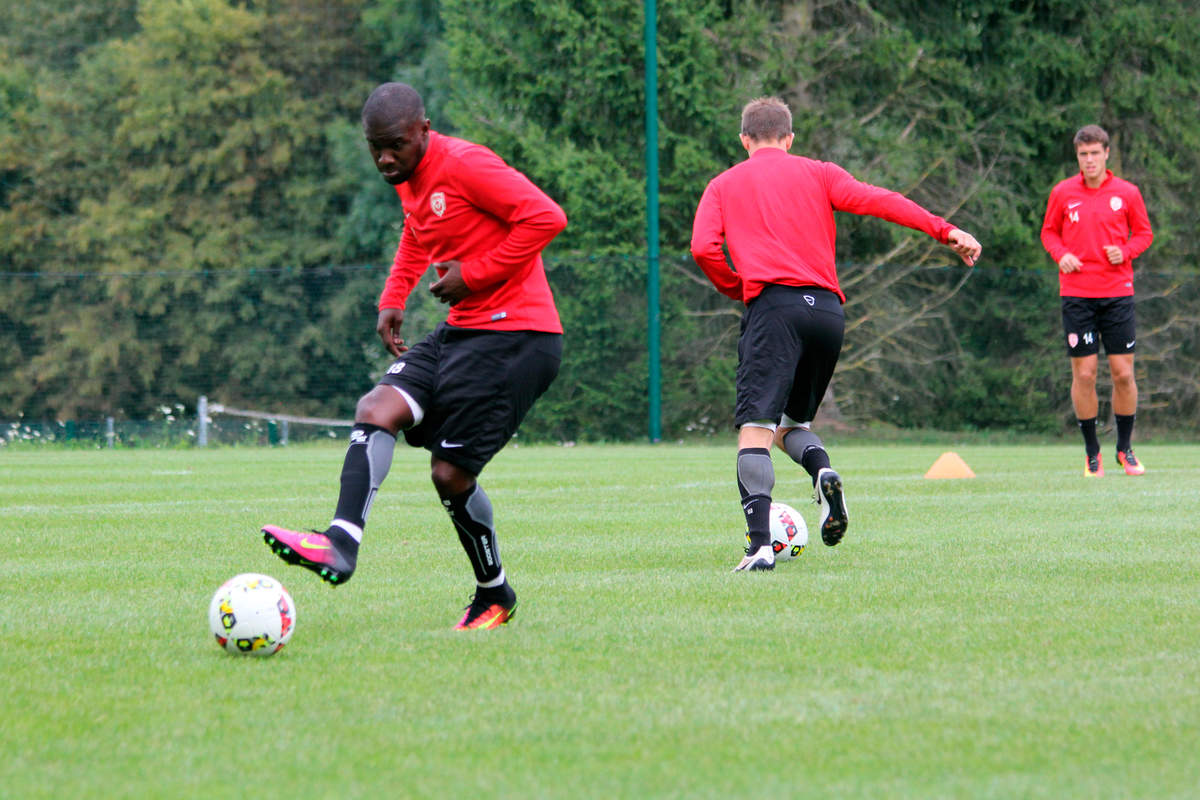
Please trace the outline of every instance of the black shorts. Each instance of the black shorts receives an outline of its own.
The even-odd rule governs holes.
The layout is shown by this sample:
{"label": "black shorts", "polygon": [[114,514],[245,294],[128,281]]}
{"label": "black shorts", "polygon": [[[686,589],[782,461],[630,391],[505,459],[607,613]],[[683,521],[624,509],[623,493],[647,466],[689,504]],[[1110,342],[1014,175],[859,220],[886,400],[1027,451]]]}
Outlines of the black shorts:
{"label": "black shorts", "polygon": [[738,350],[736,426],[753,421],[779,422],[784,413],[799,423],[811,421],[815,415],[836,367],[844,335],[844,312],[839,298],[834,292],[819,288],[770,285],[750,302],[743,316]]}
{"label": "black shorts", "polygon": [[1134,297],[1130,296],[1107,298],[1064,297],[1062,299],[1062,317],[1068,355],[1072,357],[1083,357],[1097,354],[1102,339],[1107,356],[1135,353],[1136,331]]}
{"label": "black shorts", "polygon": [[538,397],[549,387],[559,371],[562,351],[562,334],[527,331],[495,331],[459,328],[441,322],[426,338],[400,356],[381,379],[379,384],[400,387],[424,409],[423,421],[403,432],[408,444],[430,450],[434,456],[476,475],[510,439]]}

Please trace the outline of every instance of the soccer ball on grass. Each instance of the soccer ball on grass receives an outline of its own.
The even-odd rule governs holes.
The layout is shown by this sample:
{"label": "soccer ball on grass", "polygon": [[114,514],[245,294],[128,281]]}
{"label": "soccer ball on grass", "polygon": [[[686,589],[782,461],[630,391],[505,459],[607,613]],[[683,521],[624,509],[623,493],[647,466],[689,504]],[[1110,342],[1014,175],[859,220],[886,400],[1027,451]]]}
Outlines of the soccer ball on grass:
{"label": "soccer ball on grass", "polygon": [[220,647],[232,654],[266,656],[276,653],[287,644],[295,630],[296,618],[295,603],[280,582],[266,575],[246,572],[236,576],[225,582],[213,596],[209,609],[210,629]]}
{"label": "soccer ball on grass", "polygon": [[808,541],[808,530],[803,518],[798,511],[787,504],[772,502],[770,509],[770,520],[771,542],[777,561],[785,561],[798,557],[806,548]]}

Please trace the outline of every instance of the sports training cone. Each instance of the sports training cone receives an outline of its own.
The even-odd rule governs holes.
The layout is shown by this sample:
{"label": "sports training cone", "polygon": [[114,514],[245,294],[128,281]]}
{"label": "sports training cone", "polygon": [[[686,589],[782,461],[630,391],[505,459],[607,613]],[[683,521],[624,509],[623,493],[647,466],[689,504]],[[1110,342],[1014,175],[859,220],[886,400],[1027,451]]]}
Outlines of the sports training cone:
{"label": "sports training cone", "polygon": [[925,479],[974,478],[975,474],[961,457],[953,452],[945,452],[939,457],[925,474]]}

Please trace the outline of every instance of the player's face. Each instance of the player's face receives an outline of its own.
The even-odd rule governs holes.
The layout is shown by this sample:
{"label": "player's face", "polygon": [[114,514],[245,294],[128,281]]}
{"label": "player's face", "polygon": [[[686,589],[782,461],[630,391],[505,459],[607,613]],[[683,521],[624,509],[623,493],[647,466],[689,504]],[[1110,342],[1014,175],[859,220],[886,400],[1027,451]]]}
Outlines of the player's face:
{"label": "player's face", "polygon": [[1098,182],[1105,174],[1109,148],[1099,143],[1089,143],[1085,142],[1077,145],[1076,151],[1078,163],[1082,174],[1088,183]]}
{"label": "player's face", "polygon": [[381,124],[377,123],[364,126],[364,133],[376,168],[388,184],[397,185],[408,181],[424,154],[428,144],[430,121],[426,119],[421,121]]}

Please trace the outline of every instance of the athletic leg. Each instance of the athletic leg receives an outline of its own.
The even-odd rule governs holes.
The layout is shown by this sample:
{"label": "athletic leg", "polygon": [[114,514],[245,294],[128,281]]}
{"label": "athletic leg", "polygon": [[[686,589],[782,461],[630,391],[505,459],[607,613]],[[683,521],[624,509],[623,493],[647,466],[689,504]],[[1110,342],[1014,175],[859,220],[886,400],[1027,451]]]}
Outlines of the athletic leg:
{"label": "athletic leg", "polygon": [[454,464],[434,457],[431,462],[432,479],[442,503],[449,515],[474,571],[477,587],[471,603],[456,628],[461,630],[478,628],[489,629],[505,624],[514,614],[517,596],[507,581],[498,546],[491,502],[473,474]]}
{"label": "athletic leg", "polygon": [[1112,403],[1114,414],[1129,416],[1136,414],[1138,396],[1138,392],[1134,374],[1133,354],[1108,355],[1108,359],[1113,385]]}
{"label": "athletic leg", "polygon": [[262,530],[266,542],[276,554],[289,563],[303,566],[315,572],[330,584],[339,585],[348,581],[354,571],[365,524],[373,500],[391,465],[397,430],[413,423],[415,401],[392,386],[378,385],[359,400],[340,479],[340,491],[333,521],[323,532],[298,532],[271,525],[264,526]]}
{"label": "athletic leg", "polygon": [[[770,539],[770,508],[775,479],[770,449],[776,427],[792,388],[792,366],[799,361],[802,345],[800,331],[806,305],[797,287],[769,286],[749,304],[743,316],[739,344],[734,422],[738,429],[737,484],[747,527],[746,554],[734,571],[758,571],[774,569],[774,555]],[[780,364],[790,366],[781,371]]]}
{"label": "athletic leg", "polygon": [[820,527],[822,540],[828,547],[840,543],[848,527],[848,517],[841,477],[831,466],[830,458],[820,438],[811,431],[811,422],[815,417],[835,371],[844,337],[844,315],[838,298],[830,292],[812,292],[812,300],[802,329],[803,341],[802,354],[795,371],[792,389],[774,442],[808,473],[813,482],[815,499],[820,508]]}
{"label": "athletic leg", "polygon": [[1098,399],[1095,386],[1098,362],[1098,355],[1091,355],[1071,358],[1072,374],[1071,398],[1080,431],[1085,444],[1085,477],[1098,477],[1104,475],[1100,454],[1100,446],[1097,433]]}
{"label": "athletic leg", "polygon": [[1108,360],[1113,380],[1113,394],[1112,401],[1117,431],[1116,456],[1118,462],[1128,475],[1143,475],[1146,468],[1133,453],[1131,442],[1135,421],[1138,393],[1134,374],[1133,353],[1125,354],[1109,355]]}
{"label": "athletic leg", "polygon": [[821,439],[804,424],[788,424],[792,421],[786,417],[784,423],[780,425],[776,432],[775,439],[776,446],[787,454],[808,473],[815,487],[819,470],[831,467],[830,459]]}
{"label": "athletic leg", "polygon": [[514,614],[516,599],[500,557],[491,501],[476,479],[490,459],[507,444],[539,396],[551,385],[561,361],[561,335],[533,332],[455,334],[447,342],[440,361],[438,401],[442,421],[426,445],[431,451],[431,478],[471,564],[476,581],[475,595],[455,629],[492,629],[506,623]]}
{"label": "athletic leg", "polygon": [[1081,420],[1097,418],[1098,413],[1098,398],[1096,390],[1096,384],[1098,364],[1098,356],[1093,354],[1087,356],[1071,358],[1072,375],[1071,398],[1076,417]]}
{"label": "athletic leg", "polygon": [[1096,385],[1100,339],[1100,317],[1101,301],[1094,298],[1062,297],[1062,318],[1066,344],[1072,372],[1072,378],[1070,394],[1074,411],[1085,446],[1085,477],[1101,477],[1103,470],[1097,433],[1098,401]]}
{"label": "athletic leg", "polygon": [[773,436],[773,425],[765,423],[744,423],[739,430],[736,472],[737,482],[747,526],[748,545],[746,549],[746,556],[735,571],[748,570],[754,571],[772,569],[774,565],[774,554],[771,547],[770,526],[770,508],[775,478],[769,447]]}

